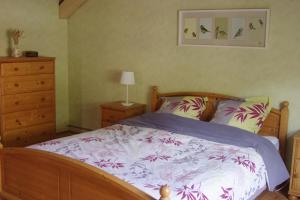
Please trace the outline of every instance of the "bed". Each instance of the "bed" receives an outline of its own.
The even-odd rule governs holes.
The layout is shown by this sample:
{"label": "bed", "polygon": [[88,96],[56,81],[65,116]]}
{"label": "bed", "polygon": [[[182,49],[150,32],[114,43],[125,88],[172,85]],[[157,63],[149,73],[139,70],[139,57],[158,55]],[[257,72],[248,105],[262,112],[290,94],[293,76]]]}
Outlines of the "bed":
{"label": "bed", "polygon": [[[5,148],[1,150],[1,197],[8,199],[46,199],[78,200],[83,199],[141,199],[145,200],[158,198],[165,200],[172,198],[185,199],[208,199],[209,195],[196,189],[199,185],[187,185],[170,187],[163,184],[171,185],[172,173],[178,169],[173,166],[163,164],[156,166],[159,176],[164,178],[163,183],[158,179],[140,176],[148,172],[141,167],[141,163],[135,163],[135,167],[140,170],[134,172],[135,179],[126,179],[120,175],[127,175],[126,171],[119,174],[114,171],[107,171],[104,167],[109,167],[113,170],[122,168],[129,158],[120,151],[118,159],[126,159],[126,161],[108,162],[117,160],[102,159],[88,164],[84,162],[86,158],[82,154],[77,154],[72,158],[63,155],[65,153],[76,154],[69,149],[65,150],[66,144],[72,144],[73,150],[79,146],[87,150],[92,145],[108,138],[109,134],[119,135],[117,143],[106,143],[113,146],[117,144],[118,149],[131,147],[131,152],[137,151],[136,143],[125,146],[121,141],[125,139],[120,135],[131,136],[140,136],[132,133],[140,130],[139,126],[131,126],[127,123],[138,123],[134,118],[131,122],[126,122],[93,132],[83,134],[78,137],[70,137],[63,140],[55,140],[35,145],[31,148]],[[279,110],[273,108],[264,123],[260,135],[277,137],[280,145],[280,154],[284,160],[288,118],[288,102],[283,102]],[[205,96],[209,98],[208,105],[204,115],[205,121],[211,119],[215,111],[217,102],[221,100],[240,98],[216,94],[192,92],[159,93],[157,87],[153,87],[151,91],[151,112],[157,111],[161,105],[161,97],[182,96]],[[200,141],[190,135],[183,137],[167,130],[158,130],[152,127],[144,127],[147,131],[144,136],[136,139],[140,142],[140,148],[146,148],[146,144],[141,142],[149,142],[149,131],[167,136],[163,138],[156,139],[166,145],[172,145],[172,149],[168,148],[163,150],[178,153],[176,147],[186,140],[194,144]],[[241,169],[250,174],[257,169],[264,170],[262,158],[252,149],[250,154],[247,148],[238,149],[233,146],[223,146],[216,142],[201,141],[207,145],[219,148],[217,152],[223,151],[238,152],[247,151],[247,155],[251,154],[255,160],[255,166],[248,161],[244,162],[240,160],[229,159],[229,164],[240,163]],[[147,155],[142,156],[144,164],[151,166],[155,160],[161,160],[161,163],[168,161],[170,155]],[[248,198],[256,198],[266,187],[264,177],[260,174],[260,180],[256,189],[250,188]],[[225,186],[220,188],[218,196],[222,199],[232,199],[232,188]],[[186,160],[177,157],[175,161],[180,165],[181,170],[187,170],[194,165],[184,166]],[[223,162],[225,157],[213,155],[216,151],[209,153],[211,162]],[[181,171],[177,174],[182,175],[180,181],[184,180],[190,173]],[[101,152],[100,156],[105,157],[105,152]],[[180,119],[177,124],[180,129]],[[148,179],[153,180],[145,184]],[[56,153],[49,152],[54,149]],[[90,159],[95,159],[92,154]],[[187,177],[187,180],[195,179]]]}

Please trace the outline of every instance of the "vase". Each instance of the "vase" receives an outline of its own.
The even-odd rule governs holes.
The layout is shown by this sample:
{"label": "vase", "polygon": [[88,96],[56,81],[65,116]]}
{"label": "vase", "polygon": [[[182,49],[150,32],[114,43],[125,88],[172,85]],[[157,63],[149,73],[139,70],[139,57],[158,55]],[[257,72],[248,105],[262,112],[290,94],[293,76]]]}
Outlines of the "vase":
{"label": "vase", "polygon": [[11,55],[14,57],[21,57],[22,56],[22,52],[18,46],[17,45],[13,47],[12,50]]}

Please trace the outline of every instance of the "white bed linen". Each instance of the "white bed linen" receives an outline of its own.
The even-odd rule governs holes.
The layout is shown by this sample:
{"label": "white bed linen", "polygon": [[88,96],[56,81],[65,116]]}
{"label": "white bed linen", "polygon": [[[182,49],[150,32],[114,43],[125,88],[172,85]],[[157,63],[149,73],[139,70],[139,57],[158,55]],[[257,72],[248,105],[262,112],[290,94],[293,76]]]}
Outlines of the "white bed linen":
{"label": "white bed linen", "polygon": [[124,180],[157,199],[159,198],[159,187],[167,183],[171,188],[171,200],[216,200],[251,199],[263,190],[266,185],[266,171],[264,163],[260,155],[253,148],[245,148],[224,144],[212,142],[181,134],[176,134],[166,131],[122,125],[115,125],[110,127],[69,137],[58,139],[35,145],[28,147],[57,153],[76,159],[99,168]]}

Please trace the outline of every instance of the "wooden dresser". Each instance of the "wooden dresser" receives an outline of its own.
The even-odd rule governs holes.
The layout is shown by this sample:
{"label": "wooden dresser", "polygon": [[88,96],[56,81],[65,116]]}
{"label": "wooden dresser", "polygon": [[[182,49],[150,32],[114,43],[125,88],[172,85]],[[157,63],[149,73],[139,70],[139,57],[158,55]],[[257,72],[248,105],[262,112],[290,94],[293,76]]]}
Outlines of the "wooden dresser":
{"label": "wooden dresser", "polygon": [[293,148],[292,163],[290,175],[290,179],[289,194],[289,200],[295,200],[299,199],[296,197],[300,197],[300,132],[296,134],[295,134],[293,138]]}
{"label": "wooden dresser", "polygon": [[1,103],[0,107],[1,133],[1,143],[5,146],[24,146],[51,139],[55,131],[55,59],[46,57],[28,58],[22,58],[0,57],[0,65],[1,69],[0,82],[0,97]]}
{"label": "wooden dresser", "polygon": [[104,127],[110,126],[117,122],[121,120],[139,115],[140,115],[146,112],[146,105],[144,104],[135,103],[131,106],[123,106],[119,100],[118,102],[114,102],[103,104],[100,106],[101,108],[100,112],[101,116],[101,125],[102,129]]}

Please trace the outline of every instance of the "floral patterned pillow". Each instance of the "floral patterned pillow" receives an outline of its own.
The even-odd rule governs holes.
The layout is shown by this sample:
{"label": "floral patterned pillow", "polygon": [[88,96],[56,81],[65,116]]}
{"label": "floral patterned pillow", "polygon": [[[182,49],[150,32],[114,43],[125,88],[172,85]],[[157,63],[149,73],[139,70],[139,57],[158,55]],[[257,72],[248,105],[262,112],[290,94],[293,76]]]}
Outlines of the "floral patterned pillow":
{"label": "floral patterned pillow", "polygon": [[249,98],[244,101],[235,101],[231,100],[223,101],[219,102],[217,110],[211,122],[232,126],[249,131],[254,133],[258,133],[262,126],[264,121],[268,115],[271,109],[271,105],[269,97],[255,97],[253,98]]}
{"label": "floral patterned pillow", "polygon": [[180,116],[197,120],[201,120],[201,117],[206,108],[206,106],[208,99],[207,97],[201,97],[189,96],[185,96],[180,102],[174,111],[173,114]]}
{"label": "floral patterned pillow", "polygon": [[162,98],[163,102],[160,108],[157,112],[162,113],[173,113],[179,104],[180,102],[184,97],[180,96],[182,97],[164,97]]}

